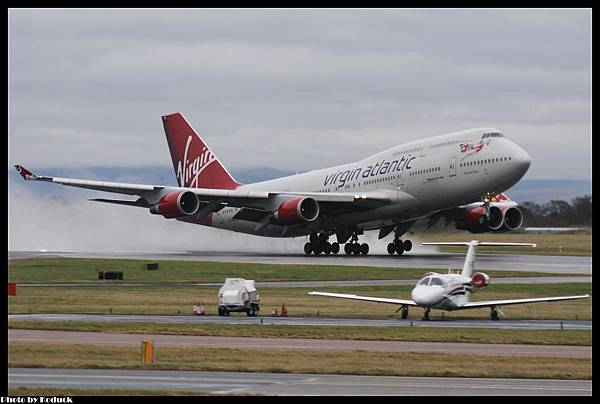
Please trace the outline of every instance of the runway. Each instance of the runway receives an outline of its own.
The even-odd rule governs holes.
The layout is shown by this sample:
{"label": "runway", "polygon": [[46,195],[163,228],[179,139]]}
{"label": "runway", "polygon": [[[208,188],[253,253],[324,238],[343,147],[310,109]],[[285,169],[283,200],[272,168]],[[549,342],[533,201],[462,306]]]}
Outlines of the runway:
{"label": "runway", "polygon": [[168,346],[202,348],[206,349],[223,348],[272,350],[278,349],[288,350],[347,351],[357,350],[387,352],[407,352],[473,355],[486,356],[515,356],[592,358],[592,346],[501,344],[388,341],[346,340],[278,338],[236,337],[145,334],[136,334],[66,331],[10,329],[8,335],[9,342],[47,343],[54,344],[86,344],[108,346],[140,346],[142,340],[153,340],[157,347]]}
{"label": "runway", "polygon": [[187,324],[227,324],[250,325],[288,325],[311,326],[339,326],[398,327],[426,327],[449,328],[487,328],[510,329],[562,329],[592,330],[592,321],[556,320],[502,320],[498,321],[484,320],[453,320],[447,317],[443,320],[433,317],[431,321],[423,321],[419,319],[369,319],[347,318],[309,317],[250,317],[233,315],[228,317],[210,316],[190,316],[122,315],[63,314],[26,314],[22,315],[8,315],[8,321],[73,321],[96,322],[129,322],[152,323]]}
{"label": "runway", "polygon": [[[414,252],[399,256],[379,255],[357,256],[336,255],[308,256],[300,254],[241,252],[223,252],[207,251],[160,253],[146,252],[65,252],[9,251],[9,260],[15,259],[49,257],[98,258],[115,258],[149,260],[176,260],[230,262],[240,262],[274,264],[333,265],[366,266],[398,268],[428,268],[448,270],[448,268],[459,269],[464,265],[465,253]],[[477,253],[476,269],[523,271],[531,271],[549,273],[556,273],[592,275],[591,257],[581,256],[554,256],[532,255],[494,254]]]}
{"label": "runway", "polygon": [[8,368],[8,388],[23,387],[39,387],[89,389],[115,389],[169,391],[201,391],[219,394],[313,395],[446,395],[450,396],[461,395],[510,396],[515,395],[592,395],[592,380],[501,379],[466,378],[412,377],[332,375],[268,373],[173,371],[115,370],[93,369],[48,369]]}

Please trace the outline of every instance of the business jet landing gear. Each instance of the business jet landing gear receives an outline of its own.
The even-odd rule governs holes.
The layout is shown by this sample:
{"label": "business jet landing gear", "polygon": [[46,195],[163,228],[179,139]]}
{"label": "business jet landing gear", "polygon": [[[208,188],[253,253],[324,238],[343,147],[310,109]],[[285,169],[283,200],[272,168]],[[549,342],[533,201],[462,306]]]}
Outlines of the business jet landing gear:
{"label": "business jet landing gear", "polygon": [[312,253],[315,255],[319,255],[323,253],[327,255],[332,254],[338,254],[340,248],[337,242],[332,243],[328,242],[328,238],[327,234],[323,233],[317,234],[312,232],[309,238],[309,242],[305,243],[304,247],[304,251],[306,255],[310,255]]}
{"label": "business jet landing gear", "polygon": [[360,244],[358,241],[358,236],[356,232],[352,236],[350,241],[345,244],[344,250],[347,255],[353,255],[357,256],[361,254],[367,255],[369,251],[369,245],[366,243]]}
{"label": "business jet landing gear", "polygon": [[430,319],[430,308],[426,308],[424,312],[424,316],[422,320],[425,321],[429,321]]}
{"label": "business jet landing gear", "polygon": [[490,317],[492,321],[498,321],[499,319],[498,311],[498,307],[496,306],[491,306],[490,308],[491,310]]}
{"label": "business jet landing gear", "polygon": [[403,305],[401,309],[401,318],[403,319],[407,319],[408,317],[408,309],[409,309],[407,305]]}

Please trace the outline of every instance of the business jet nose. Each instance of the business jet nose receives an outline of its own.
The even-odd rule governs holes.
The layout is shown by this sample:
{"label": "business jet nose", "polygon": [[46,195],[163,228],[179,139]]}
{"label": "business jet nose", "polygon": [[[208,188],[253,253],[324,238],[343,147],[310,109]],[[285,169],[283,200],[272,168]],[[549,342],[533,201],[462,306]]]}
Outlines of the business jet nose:
{"label": "business jet nose", "polygon": [[430,306],[434,305],[442,300],[444,292],[444,288],[437,286],[416,286],[413,290],[411,294],[412,300],[419,305],[426,306]]}

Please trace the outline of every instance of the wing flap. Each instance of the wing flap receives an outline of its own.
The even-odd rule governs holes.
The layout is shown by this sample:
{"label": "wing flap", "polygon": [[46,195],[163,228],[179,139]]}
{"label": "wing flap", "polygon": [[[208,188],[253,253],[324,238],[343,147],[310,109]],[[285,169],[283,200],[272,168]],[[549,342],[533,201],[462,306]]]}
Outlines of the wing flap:
{"label": "wing flap", "polygon": [[418,306],[415,302],[411,300],[395,299],[390,298],[374,297],[362,296],[351,294],[345,294],[322,292],[318,292],[315,291],[307,293],[310,295],[315,295],[328,297],[341,298],[355,300],[367,301],[381,303],[394,304],[399,305],[403,305]]}

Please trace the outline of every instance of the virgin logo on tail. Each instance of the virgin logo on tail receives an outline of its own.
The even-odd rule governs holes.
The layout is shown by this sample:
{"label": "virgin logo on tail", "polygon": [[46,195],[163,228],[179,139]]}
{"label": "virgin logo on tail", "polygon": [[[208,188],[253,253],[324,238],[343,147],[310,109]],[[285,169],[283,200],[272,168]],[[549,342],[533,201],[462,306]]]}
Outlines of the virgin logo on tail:
{"label": "virgin logo on tail", "polygon": [[199,187],[198,182],[200,174],[209,164],[216,160],[214,156],[206,146],[203,146],[202,151],[191,163],[188,159],[188,152],[194,135],[189,135],[186,144],[183,159],[185,166],[185,168],[180,159],[178,162],[176,176],[180,187]]}

